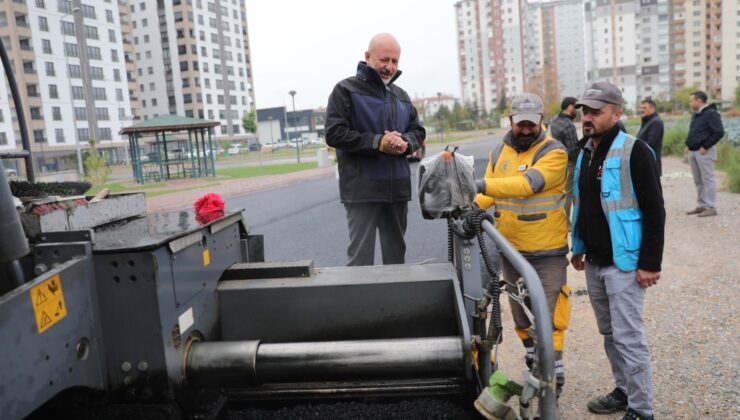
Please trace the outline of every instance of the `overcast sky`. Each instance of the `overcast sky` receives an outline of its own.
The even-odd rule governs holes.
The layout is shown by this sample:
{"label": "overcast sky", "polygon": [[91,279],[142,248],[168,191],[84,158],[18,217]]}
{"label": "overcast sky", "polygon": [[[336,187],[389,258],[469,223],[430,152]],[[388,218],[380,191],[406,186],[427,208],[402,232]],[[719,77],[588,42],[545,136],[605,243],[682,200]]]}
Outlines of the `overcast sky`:
{"label": "overcast sky", "polygon": [[325,106],[332,88],[339,80],[355,74],[357,62],[363,59],[370,37],[379,32],[389,32],[396,36],[401,46],[400,68],[404,73],[396,82],[413,97],[435,96],[438,91],[459,96],[459,76],[457,62],[456,32],[454,0],[378,0],[363,2],[352,0],[246,0],[257,109],[286,105],[291,109],[289,90],[297,91],[295,98],[296,110]]}

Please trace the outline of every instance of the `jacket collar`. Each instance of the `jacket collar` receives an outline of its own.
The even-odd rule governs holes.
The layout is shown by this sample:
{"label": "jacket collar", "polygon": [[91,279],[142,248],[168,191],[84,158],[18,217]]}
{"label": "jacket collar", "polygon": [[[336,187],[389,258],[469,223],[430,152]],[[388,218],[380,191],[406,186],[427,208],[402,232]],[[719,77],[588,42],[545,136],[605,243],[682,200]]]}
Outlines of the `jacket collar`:
{"label": "jacket collar", "polygon": [[564,112],[560,112],[559,115],[560,117],[564,117],[570,119],[572,122],[575,118],[575,114],[569,115],[565,114]]}
{"label": "jacket collar", "polygon": [[[364,82],[369,83],[378,83],[381,85],[385,85],[382,79],[377,71],[371,67],[367,65],[366,61],[360,61],[357,66],[356,77]],[[401,76],[402,71],[398,69],[388,85],[389,86],[397,80]]]}
{"label": "jacket collar", "polygon": [[656,112],[652,114],[651,115],[642,117],[642,123],[644,124],[658,117],[658,113]]}

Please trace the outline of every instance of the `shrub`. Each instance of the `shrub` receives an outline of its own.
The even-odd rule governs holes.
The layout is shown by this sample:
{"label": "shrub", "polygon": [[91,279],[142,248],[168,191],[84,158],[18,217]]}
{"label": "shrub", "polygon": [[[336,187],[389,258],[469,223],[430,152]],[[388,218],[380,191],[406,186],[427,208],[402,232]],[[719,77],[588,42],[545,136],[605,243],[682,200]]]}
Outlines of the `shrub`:
{"label": "shrub", "polygon": [[684,143],[688,132],[688,126],[678,123],[669,125],[665,128],[662,149],[662,155],[666,156],[668,155],[683,156],[685,147]]}
{"label": "shrub", "polygon": [[717,146],[718,150],[717,151],[717,167],[727,174],[727,185],[729,190],[734,193],[740,193],[740,148],[727,141],[722,141]]}

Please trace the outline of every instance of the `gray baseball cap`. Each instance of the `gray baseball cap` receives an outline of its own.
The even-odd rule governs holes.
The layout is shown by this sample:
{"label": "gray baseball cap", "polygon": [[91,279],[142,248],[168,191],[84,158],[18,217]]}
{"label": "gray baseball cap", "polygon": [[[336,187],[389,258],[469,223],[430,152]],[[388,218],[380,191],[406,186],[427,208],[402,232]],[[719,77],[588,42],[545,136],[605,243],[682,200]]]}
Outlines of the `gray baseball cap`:
{"label": "gray baseball cap", "polygon": [[512,118],[513,124],[517,124],[522,121],[528,121],[536,124],[540,124],[544,113],[544,107],[542,99],[538,95],[530,93],[526,93],[515,96],[511,104],[511,108],[510,117]]}
{"label": "gray baseball cap", "polygon": [[595,82],[587,87],[581,99],[575,106],[577,108],[584,106],[594,109],[600,109],[608,104],[621,105],[623,104],[623,98],[620,89],[616,86],[608,82]]}

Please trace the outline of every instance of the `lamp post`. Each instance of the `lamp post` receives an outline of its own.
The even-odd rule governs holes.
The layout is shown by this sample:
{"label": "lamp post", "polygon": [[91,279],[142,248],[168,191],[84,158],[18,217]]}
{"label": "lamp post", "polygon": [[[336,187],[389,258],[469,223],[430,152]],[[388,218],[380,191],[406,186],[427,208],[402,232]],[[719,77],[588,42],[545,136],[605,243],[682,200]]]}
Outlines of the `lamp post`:
{"label": "lamp post", "polygon": [[[66,35],[62,29],[62,23],[64,18],[80,11],[80,7],[73,7],[70,12],[63,15],[59,18],[60,31],[62,32],[63,49],[65,60],[65,72],[67,72],[67,77],[71,108],[74,133],[75,145],[77,160],[78,172],[81,180],[84,180],[84,169],[81,151],[78,127],[77,127],[74,103],[72,90],[71,77],[69,77],[69,60],[64,45],[66,39]],[[75,29],[79,31],[79,28]]]}
{"label": "lamp post", "polygon": [[440,134],[440,143],[443,144],[443,119],[441,111],[441,98],[442,94],[441,92],[437,92],[438,101],[437,106],[438,125]]}
{"label": "lamp post", "polygon": [[[291,96],[292,100],[292,105],[294,116],[293,129],[294,135],[296,131],[296,125],[295,121],[296,117],[295,112],[295,99],[294,99],[297,92],[294,90],[292,90],[288,92]],[[300,163],[300,145],[297,138],[296,139],[296,143],[297,163],[301,164]]]}

